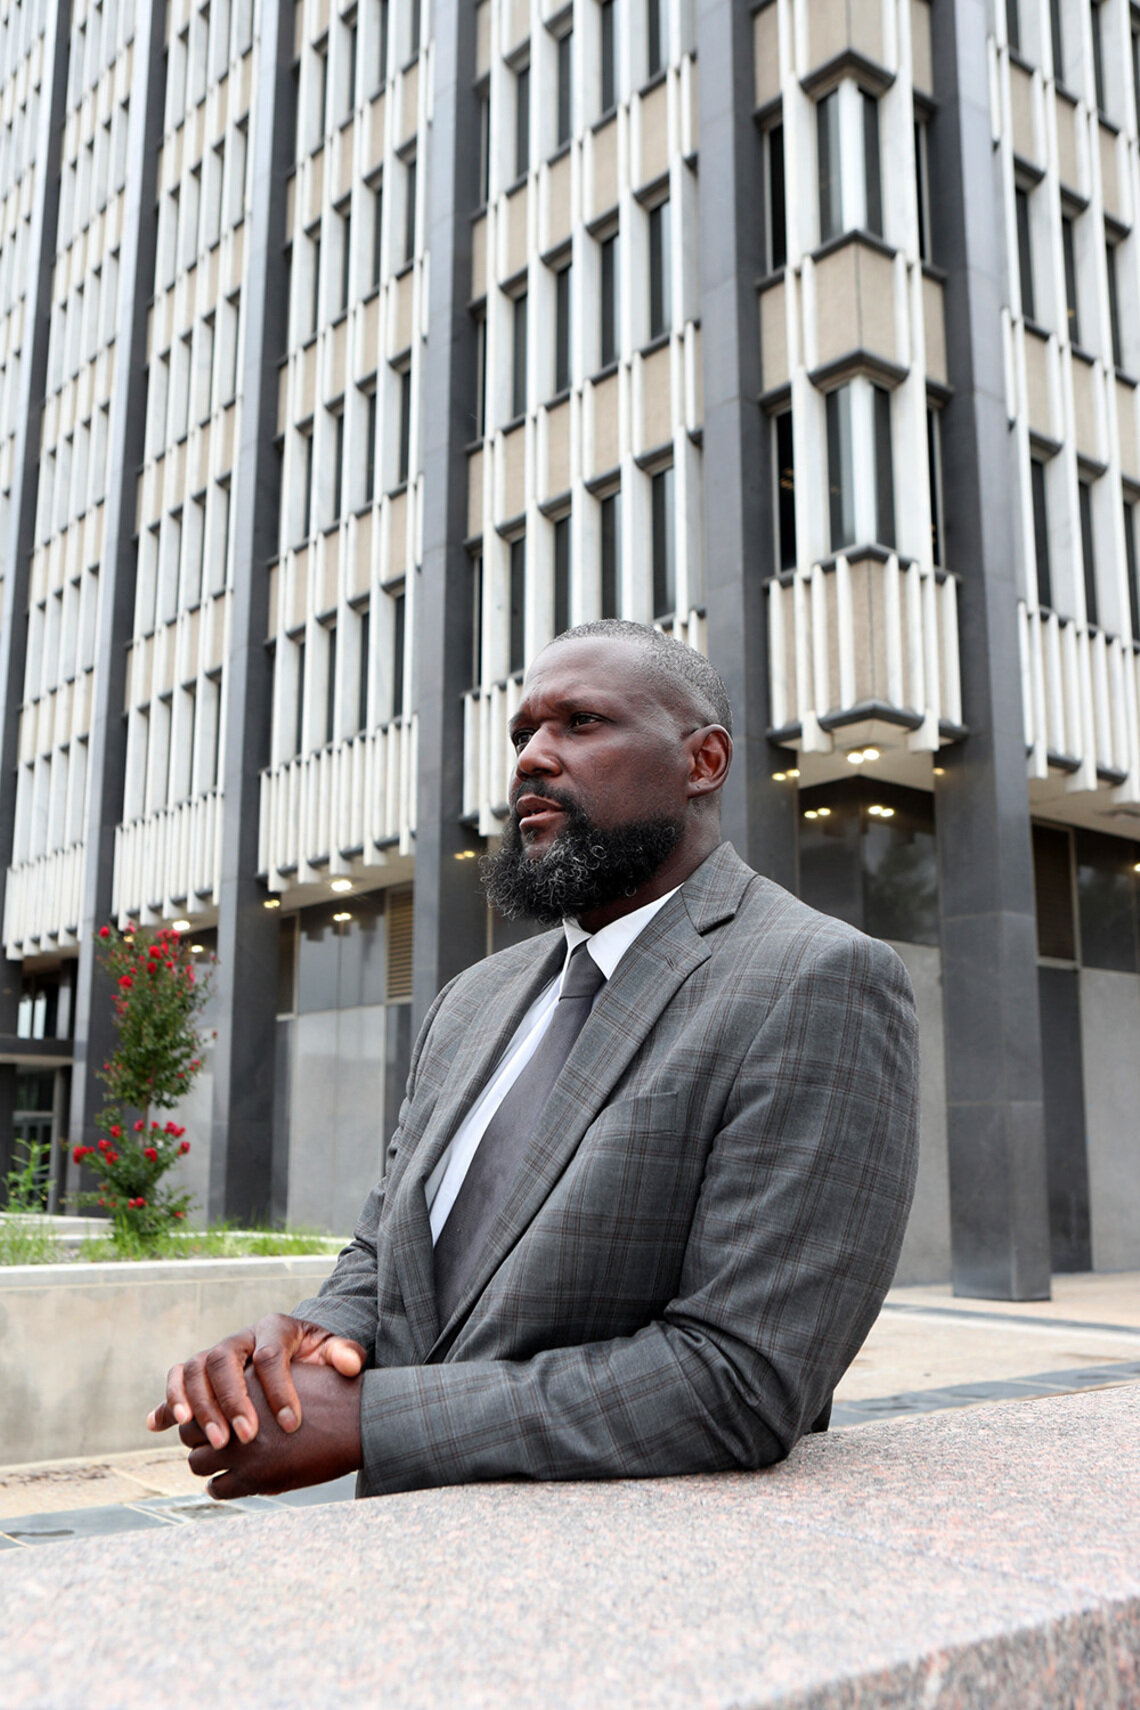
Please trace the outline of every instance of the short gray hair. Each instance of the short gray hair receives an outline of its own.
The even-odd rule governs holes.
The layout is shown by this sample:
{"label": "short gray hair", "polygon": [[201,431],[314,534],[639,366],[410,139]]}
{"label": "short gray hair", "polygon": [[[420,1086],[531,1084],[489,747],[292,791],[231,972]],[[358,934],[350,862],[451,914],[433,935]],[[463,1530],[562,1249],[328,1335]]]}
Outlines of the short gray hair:
{"label": "short gray hair", "polygon": [[623,619],[599,619],[576,626],[555,637],[551,645],[586,639],[612,639],[632,643],[645,650],[647,672],[674,695],[682,695],[701,724],[718,724],[731,734],[732,712],[724,682],[716,668],[694,648],[650,626]]}

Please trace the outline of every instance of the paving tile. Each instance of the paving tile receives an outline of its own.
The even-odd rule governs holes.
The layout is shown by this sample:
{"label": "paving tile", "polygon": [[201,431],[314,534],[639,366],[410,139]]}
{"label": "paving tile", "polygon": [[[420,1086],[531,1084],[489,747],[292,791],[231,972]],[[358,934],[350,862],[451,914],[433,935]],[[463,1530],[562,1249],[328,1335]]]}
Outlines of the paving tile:
{"label": "paving tile", "polygon": [[172,1524],[161,1515],[145,1513],[128,1504],[32,1515],[5,1521],[6,1535],[21,1543],[34,1544],[58,1542],[136,1530],[151,1530]]}
{"label": "paving tile", "polygon": [[0,1551],[4,1550],[15,1549],[23,1547],[22,1543],[15,1539],[11,1538],[0,1532]]}
{"label": "paving tile", "polygon": [[281,1507],[277,1499],[261,1496],[254,1496],[228,1501],[215,1501],[203,1492],[191,1496],[157,1497],[143,1500],[130,1505],[134,1510],[145,1515],[154,1515],[177,1524],[194,1523],[237,1515],[271,1511]]}
{"label": "paving tile", "polygon": [[280,1494],[276,1500],[290,1507],[306,1507],[336,1501],[353,1500],[355,1495],[356,1474],[349,1474],[340,1479],[323,1484]]}

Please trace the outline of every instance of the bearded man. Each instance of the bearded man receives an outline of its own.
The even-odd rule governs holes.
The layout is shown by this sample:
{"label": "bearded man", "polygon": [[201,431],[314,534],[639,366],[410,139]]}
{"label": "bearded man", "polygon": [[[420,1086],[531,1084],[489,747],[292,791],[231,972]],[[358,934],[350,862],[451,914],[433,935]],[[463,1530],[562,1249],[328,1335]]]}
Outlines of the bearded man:
{"label": "bearded man", "polygon": [[867,1334],[894,1272],[913,1189],[916,1161],[917,1053],[913,999],[904,969],[888,947],[810,909],[746,867],[720,835],[719,794],[731,763],[731,714],[719,674],[696,652],[643,626],[613,621],[568,630],[535,659],[510,728],[516,758],[506,834],[483,868],[489,899],[502,911],[560,924],[463,972],[437,997],[418,1038],[387,1167],[330,1279],[290,1317],[276,1314],[173,1369],[151,1429],[178,1425],[215,1497],[276,1492],[357,1471],[360,1495],[486,1479],[628,1477],[760,1467],[786,1456],[802,1432],[826,1427],[833,1388]]}

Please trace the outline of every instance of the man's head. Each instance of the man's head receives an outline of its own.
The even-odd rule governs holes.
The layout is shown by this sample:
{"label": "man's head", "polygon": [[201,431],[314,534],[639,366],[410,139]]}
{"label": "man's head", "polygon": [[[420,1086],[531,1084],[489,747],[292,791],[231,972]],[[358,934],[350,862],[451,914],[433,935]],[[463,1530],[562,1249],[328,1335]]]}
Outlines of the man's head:
{"label": "man's head", "polygon": [[510,732],[516,755],[509,817],[500,849],[482,863],[489,898],[503,913],[552,920],[575,913],[591,931],[679,885],[719,842],[719,792],[731,760],[730,708],[720,675],[700,654],[646,626],[610,619],[566,631],[538,655],[528,674]]}

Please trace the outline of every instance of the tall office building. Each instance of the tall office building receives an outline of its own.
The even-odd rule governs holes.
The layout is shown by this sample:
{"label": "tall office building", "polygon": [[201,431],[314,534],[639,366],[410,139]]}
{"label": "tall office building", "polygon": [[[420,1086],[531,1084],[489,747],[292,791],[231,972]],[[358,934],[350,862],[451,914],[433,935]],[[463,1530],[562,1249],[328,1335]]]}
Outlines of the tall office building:
{"label": "tall office building", "polygon": [[605,615],[656,623],[709,653],[727,679],[739,726],[725,829],[755,867],[896,945],[914,976],[924,1030],[922,1171],[901,1274],[1000,1297],[1044,1294],[1052,1270],[1140,1265],[1140,591],[1136,535],[1140,497],[1140,10],[1118,0],[224,0],[0,0],[0,859],[5,963],[0,1001],[0,1171],[17,1136],[89,1138],[111,1022],[92,937],[102,920],[184,921],[202,955],[217,951],[209,1067],[192,1098],[189,1185],[211,1216],[274,1215],[344,1230],[381,1164],[419,1017],[446,979],[512,934],[480,901],[475,858],[503,825],[509,771],[506,729],[528,658],[564,626]]}

